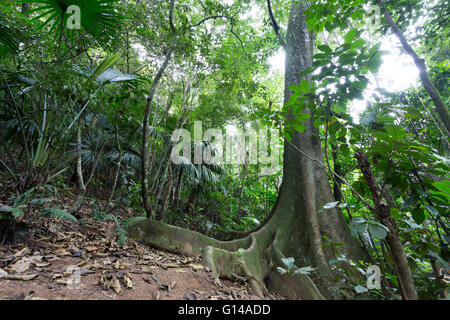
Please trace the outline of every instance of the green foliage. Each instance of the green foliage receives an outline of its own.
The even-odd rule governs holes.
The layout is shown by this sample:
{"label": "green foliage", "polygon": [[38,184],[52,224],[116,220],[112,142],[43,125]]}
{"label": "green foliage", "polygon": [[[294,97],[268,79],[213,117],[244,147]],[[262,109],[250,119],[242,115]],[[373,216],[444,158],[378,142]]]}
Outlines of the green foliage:
{"label": "green foliage", "polygon": [[277,271],[282,275],[287,274],[291,275],[301,274],[305,275],[309,275],[315,271],[316,269],[309,266],[298,268],[295,264],[295,259],[291,257],[287,258],[282,258],[282,262],[285,267],[286,268],[278,267],[277,266]]}
{"label": "green foliage", "polygon": [[[39,21],[38,31],[47,26],[49,27],[49,34],[55,34],[55,39],[60,42],[63,36],[72,43],[80,40],[74,38],[82,36],[81,30],[88,34],[92,36],[97,42],[105,48],[110,48],[114,45],[121,27],[123,26],[123,22],[124,16],[118,12],[114,5],[118,0],[30,0],[18,1],[19,2],[32,3],[41,5],[27,12],[29,14],[35,14],[33,20]],[[79,16],[82,30],[70,29],[66,28],[70,15],[66,10],[72,5],[77,5],[80,9],[81,16]]]}
{"label": "green foliage", "polygon": [[40,213],[40,215],[57,219],[62,219],[77,222],[77,218],[72,215],[65,210],[61,210],[63,209],[48,207],[50,208],[44,208]]}

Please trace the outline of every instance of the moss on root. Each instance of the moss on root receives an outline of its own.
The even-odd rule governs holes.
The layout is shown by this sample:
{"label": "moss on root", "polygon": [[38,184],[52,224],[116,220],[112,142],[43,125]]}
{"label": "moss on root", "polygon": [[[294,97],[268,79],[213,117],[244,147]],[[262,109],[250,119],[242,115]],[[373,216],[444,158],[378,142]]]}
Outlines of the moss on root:
{"label": "moss on root", "polygon": [[210,238],[199,233],[178,227],[169,225],[159,221],[145,220],[130,228],[129,235],[133,238],[144,242],[156,248],[188,256],[201,254],[203,258],[203,263],[210,268],[216,278],[224,278],[236,280],[246,280],[257,295],[262,298],[270,296],[269,290],[294,297],[306,299],[325,299],[310,277],[305,275],[280,275],[277,271],[277,266],[281,266],[282,253],[280,240],[277,236],[277,229],[273,229],[270,224],[244,238],[231,241],[220,241]]}

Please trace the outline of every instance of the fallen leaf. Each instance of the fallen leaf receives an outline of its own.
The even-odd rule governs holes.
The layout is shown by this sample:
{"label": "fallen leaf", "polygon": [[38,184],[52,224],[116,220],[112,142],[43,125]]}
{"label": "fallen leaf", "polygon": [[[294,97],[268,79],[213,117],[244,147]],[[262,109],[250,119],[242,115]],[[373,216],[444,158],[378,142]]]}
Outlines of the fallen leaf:
{"label": "fallen leaf", "polygon": [[31,263],[26,261],[20,260],[18,261],[8,268],[16,273],[22,273],[28,270],[31,264]]}
{"label": "fallen leaf", "polygon": [[57,284],[67,285],[67,280],[65,279],[59,279],[55,281]]}
{"label": "fallen leaf", "polygon": [[133,283],[129,276],[125,275],[124,274],[123,280],[124,278],[124,282],[126,286],[128,289],[132,289],[134,287],[133,284]]}
{"label": "fallen leaf", "polygon": [[99,250],[99,248],[97,247],[85,247],[85,249],[87,252],[91,252]]}
{"label": "fallen leaf", "polygon": [[93,254],[97,257],[98,257],[102,258],[110,256],[109,255],[109,253],[101,253],[97,252]]}
{"label": "fallen leaf", "polygon": [[51,263],[36,263],[36,266],[40,268],[46,267],[51,265]]}
{"label": "fallen leaf", "polygon": [[100,269],[104,268],[104,267],[96,262],[94,262],[94,264],[88,266],[85,268],[94,269]]}
{"label": "fallen leaf", "polygon": [[55,254],[58,256],[69,256],[71,255],[70,252],[69,252],[66,250],[62,248],[57,250],[56,249]]}
{"label": "fallen leaf", "polygon": [[19,280],[28,281],[33,279],[39,276],[37,275],[39,274],[32,274],[28,275],[4,275],[2,278],[6,280]]}
{"label": "fallen leaf", "polygon": [[78,266],[82,266],[86,264],[89,260],[90,259],[85,259],[83,260],[76,265]]}
{"label": "fallen leaf", "polygon": [[111,285],[111,286],[116,293],[119,294],[121,291],[121,286],[119,280],[116,278],[115,277]]}
{"label": "fallen leaf", "polygon": [[24,255],[29,253],[31,252],[28,247],[26,247],[21,250],[17,251],[14,255],[14,257],[18,258],[24,256]]}
{"label": "fallen leaf", "polygon": [[204,269],[204,266],[203,265],[195,264],[189,264],[190,267],[195,271]]}
{"label": "fallen leaf", "polygon": [[63,278],[63,274],[54,274],[51,279],[52,281],[56,279]]}

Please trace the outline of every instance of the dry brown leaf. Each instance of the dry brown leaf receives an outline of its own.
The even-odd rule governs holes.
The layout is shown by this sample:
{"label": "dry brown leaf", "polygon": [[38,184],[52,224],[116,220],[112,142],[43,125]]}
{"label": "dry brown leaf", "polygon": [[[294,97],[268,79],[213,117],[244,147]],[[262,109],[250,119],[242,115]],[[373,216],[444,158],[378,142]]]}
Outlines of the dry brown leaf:
{"label": "dry brown leaf", "polygon": [[124,282],[125,284],[128,289],[133,289],[134,286],[132,281],[128,275],[124,275],[123,280],[124,278]]}
{"label": "dry brown leaf", "polygon": [[85,268],[92,269],[101,269],[105,267],[101,265],[95,261],[94,264],[88,266]]}
{"label": "dry brown leaf", "polygon": [[93,247],[93,246],[91,247],[85,247],[85,249],[87,252],[91,252],[99,250],[99,248],[97,247]]}
{"label": "dry brown leaf", "polygon": [[40,268],[47,267],[51,265],[51,263],[36,263],[35,266]]}
{"label": "dry brown leaf", "polygon": [[107,257],[111,254],[107,253],[102,253],[96,252],[93,254],[97,257],[101,257],[102,258]]}
{"label": "dry brown leaf", "polygon": [[55,254],[58,256],[69,256],[72,254],[66,250],[62,248],[57,250],[56,249]]}
{"label": "dry brown leaf", "polygon": [[16,262],[8,268],[16,273],[22,273],[28,270],[31,264],[31,263],[23,259]]}
{"label": "dry brown leaf", "polygon": [[153,273],[153,270],[158,268],[155,266],[149,266],[151,267],[143,265],[141,267],[142,272],[147,273]]}
{"label": "dry brown leaf", "polygon": [[85,259],[78,263],[77,266],[82,266],[86,264],[89,260],[89,258],[87,259]]}
{"label": "dry brown leaf", "polygon": [[29,248],[27,247],[26,247],[21,250],[17,251],[14,255],[14,257],[18,258],[24,256],[24,255],[29,253],[31,252]]}
{"label": "dry brown leaf", "polygon": [[59,279],[55,281],[57,284],[67,285],[67,280],[65,279]]}
{"label": "dry brown leaf", "polygon": [[54,274],[51,279],[51,281],[55,280],[56,279],[63,278],[63,274]]}
{"label": "dry brown leaf", "polygon": [[111,286],[116,293],[119,294],[121,291],[121,286],[119,280],[116,278],[114,278],[111,284]]}
{"label": "dry brown leaf", "polygon": [[8,280],[19,280],[28,281],[33,279],[37,277],[39,275],[37,274],[31,274],[29,275],[6,275],[2,276],[3,279]]}

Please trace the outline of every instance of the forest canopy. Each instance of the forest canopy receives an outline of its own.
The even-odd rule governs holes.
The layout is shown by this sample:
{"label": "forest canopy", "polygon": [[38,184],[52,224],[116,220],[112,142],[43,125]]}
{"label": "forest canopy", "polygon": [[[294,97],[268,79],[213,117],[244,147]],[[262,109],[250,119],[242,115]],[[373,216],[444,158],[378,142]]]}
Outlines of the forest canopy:
{"label": "forest canopy", "polygon": [[[114,222],[114,241],[121,247],[133,239],[159,249],[187,256],[200,256],[217,279],[226,278],[246,282],[259,297],[272,297],[273,293],[300,299],[446,299],[450,280],[449,168],[450,164],[449,69],[449,41],[448,0],[328,0],[226,0],[66,0],[12,1],[0,2],[0,246],[19,241],[18,225],[34,228],[48,220],[64,221],[77,228],[89,223]],[[370,282],[372,269],[380,277]]]}

